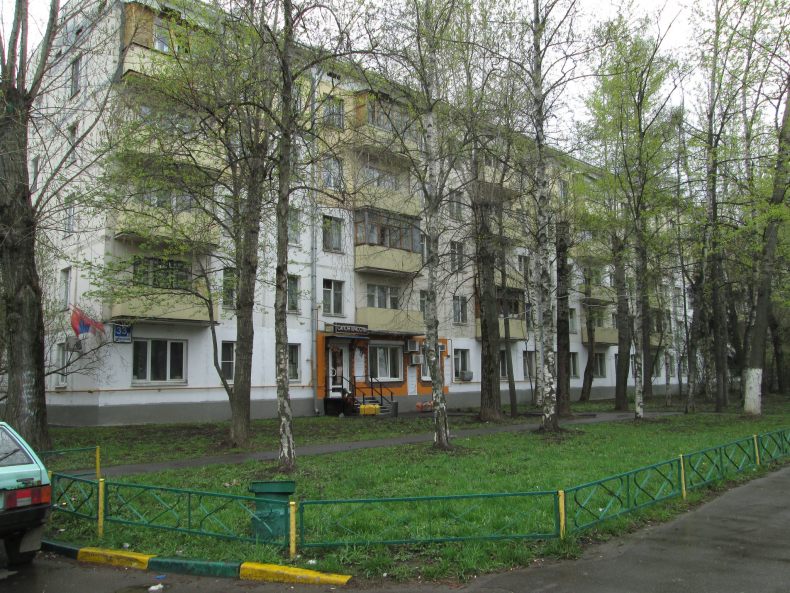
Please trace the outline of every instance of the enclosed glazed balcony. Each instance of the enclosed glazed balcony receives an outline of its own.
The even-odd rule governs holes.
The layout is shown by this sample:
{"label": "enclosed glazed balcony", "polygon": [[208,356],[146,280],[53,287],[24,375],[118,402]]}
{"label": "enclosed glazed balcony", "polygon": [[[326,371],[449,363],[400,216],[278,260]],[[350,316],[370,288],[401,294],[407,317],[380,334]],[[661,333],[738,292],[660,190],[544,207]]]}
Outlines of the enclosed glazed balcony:
{"label": "enclosed glazed balcony", "polygon": [[358,209],[355,213],[355,272],[370,273],[398,276],[414,276],[422,269],[422,236],[419,226],[419,219],[392,212],[373,209]]}

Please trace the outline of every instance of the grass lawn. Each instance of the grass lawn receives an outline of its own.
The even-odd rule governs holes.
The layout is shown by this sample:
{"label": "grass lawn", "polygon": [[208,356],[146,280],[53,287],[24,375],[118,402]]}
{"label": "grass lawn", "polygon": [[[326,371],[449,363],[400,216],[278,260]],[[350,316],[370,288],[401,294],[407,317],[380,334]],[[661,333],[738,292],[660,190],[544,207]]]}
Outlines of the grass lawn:
{"label": "grass lawn", "polygon": [[[736,413],[681,415],[640,422],[603,423],[572,426],[554,438],[534,433],[502,434],[454,440],[455,449],[450,454],[434,452],[428,444],[368,449],[299,459],[297,471],[287,478],[296,480],[298,500],[496,493],[562,489],[758,433],[790,426],[790,399],[780,398],[766,401],[765,414],[757,419]],[[563,542],[481,541],[413,546],[362,546],[303,550],[297,564],[324,570],[351,573],[364,578],[431,579],[464,579],[476,574],[527,565],[537,556],[569,556],[578,552],[578,541],[572,538]],[[113,547],[125,544],[137,551],[216,560],[249,560],[283,562],[282,551],[271,547],[109,524],[102,545]],[[189,469],[128,477],[131,482],[247,495],[251,480],[284,478],[272,463],[253,462],[244,464],[211,466],[209,471]],[[303,432],[314,426],[316,439],[340,439],[340,426],[354,427],[357,438],[372,438],[371,430],[429,431],[427,418],[403,418],[393,422],[362,423],[355,419],[317,418],[298,425]],[[709,494],[695,491],[687,502],[675,501],[606,524],[591,534],[620,533],[642,520],[668,517]],[[94,525],[55,513],[49,529],[54,537],[82,545],[96,544]],[[390,513],[385,507],[373,505],[359,509],[354,519],[361,529],[386,528]],[[406,516],[412,524],[428,523],[438,511],[416,502]],[[131,440],[127,459],[145,458],[153,443]],[[513,513],[513,499],[491,499],[495,514]],[[344,509],[327,507],[325,513],[333,519],[341,517]],[[471,510],[449,509],[457,515]],[[130,429],[105,429],[122,433]]]}
{"label": "grass lawn", "polygon": [[[244,449],[229,447],[229,422],[215,422],[103,427],[52,427],[53,450],[78,448],[100,445],[103,466],[165,461],[239,452]],[[358,441],[433,432],[431,413],[418,414],[407,414],[398,418],[380,417],[295,417],[293,426],[295,443],[299,446],[337,442]],[[251,430],[252,439],[248,451],[276,450],[278,446],[278,421],[274,419],[253,420]],[[92,453],[84,452],[47,460],[47,464],[54,470],[84,468],[92,466]],[[485,427],[474,411],[451,412],[450,423],[451,431]],[[573,413],[596,413],[613,411],[613,400],[573,403]],[[503,423],[511,424],[540,421],[537,417],[526,414],[540,412],[537,407],[525,406],[519,409],[519,417],[512,419],[506,407]],[[683,411],[682,403],[675,397],[672,406],[666,406],[663,398],[657,397],[646,405],[647,411]],[[699,410],[712,409],[712,404],[700,404]]]}

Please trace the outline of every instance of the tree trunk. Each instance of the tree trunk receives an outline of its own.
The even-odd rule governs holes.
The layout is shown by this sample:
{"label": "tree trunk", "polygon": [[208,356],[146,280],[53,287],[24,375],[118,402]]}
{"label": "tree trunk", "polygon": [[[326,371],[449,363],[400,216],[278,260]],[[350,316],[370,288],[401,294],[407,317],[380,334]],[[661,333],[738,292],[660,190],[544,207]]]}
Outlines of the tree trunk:
{"label": "tree trunk", "polygon": [[618,352],[616,372],[615,401],[614,409],[618,411],[627,411],[629,406],[628,401],[628,385],[630,362],[631,343],[632,339],[625,264],[625,243],[618,237],[614,237],[612,243],[612,249],[614,269],[613,280],[617,301]]}
{"label": "tree trunk", "polygon": [[292,427],[292,412],[289,391],[288,365],[289,361],[287,321],[288,231],[288,216],[291,186],[293,139],[295,117],[294,110],[294,83],[291,63],[293,48],[293,9],[291,0],[283,0],[283,46],[280,65],[282,81],[280,114],[281,126],[278,147],[278,196],[276,208],[277,243],[275,282],[275,353],[279,431],[279,443],[278,462],[280,470],[289,473],[295,468],[295,451]]}
{"label": "tree trunk", "polygon": [[644,243],[643,232],[641,225],[641,220],[637,220],[635,232],[635,253],[636,257],[635,282],[634,331],[633,333],[634,353],[635,403],[635,419],[639,420],[644,417],[644,404],[645,394],[644,387],[649,381],[642,377],[650,377],[650,372],[644,368],[649,362],[649,352],[650,332],[649,319],[646,320],[649,305],[647,279],[647,249]]}
{"label": "tree trunk", "polygon": [[781,336],[781,331],[778,320],[775,315],[772,306],[769,318],[769,326],[771,334],[773,347],[774,365],[776,372],[776,389],[778,393],[785,395],[787,392],[787,371],[784,366],[783,347]]}
{"label": "tree trunk", "polygon": [[[431,378],[434,431],[434,447],[441,450],[449,450],[451,446],[446,400],[444,392],[444,381],[439,353],[438,328],[437,293],[439,266],[439,215],[441,200],[439,193],[439,181],[435,119],[434,111],[430,110],[424,115],[426,134],[426,157],[428,165],[428,183],[426,201],[426,239],[428,243],[428,282],[425,317],[426,333],[426,355]],[[430,98],[433,94],[436,74],[435,70],[431,70],[428,79],[430,81],[426,93]],[[428,52],[435,56],[435,47],[431,45]],[[429,59],[431,68],[437,62]]]}
{"label": "tree trunk", "polygon": [[[744,413],[757,415],[761,414],[761,386],[764,350],[767,337],[768,320],[771,298],[771,291],[775,265],[775,257],[778,241],[779,221],[778,216],[774,216],[769,220],[763,235],[763,246],[760,269],[754,325],[751,334],[748,364],[743,376],[744,390]],[[778,137],[778,150],[774,176],[773,187],[770,203],[775,208],[784,203],[788,185],[788,160],[790,156],[790,93],[786,92],[783,118]]]}
{"label": "tree trunk", "polygon": [[8,346],[7,356],[8,382],[5,418],[36,450],[49,449],[51,444],[48,430],[45,391],[45,354],[42,292],[37,271],[35,254],[37,225],[35,210],[31,200],[27,163],[28,128],[30,100],[4,83],[4,112],[0,117],[0,190],[0,273],[5,314],[5,342]]}
{"label": "tree trunk", "polygon": [[591,313],[591,307],[592,285],[589,270],[585,269],[585,287],[583,304],[583,308],[585,319],[585,326],[588,339],[585,345],[587,350],[587,358],[583,375],[583,380],[580,397],[580,401],[589,401],[591,396],[591,390],[594,378],[595,327],[593,317]]}
{"label": "tree trunk", "polygon": [[545,49],[543,45],[543,35],[545,23],[540,14],[540,0],[533,0],[532,29],[532,47],[533,53],[531,67],[532,99],[532,117],[535,134],[534,138],[536,151],[535,178],[537,238],[536,291],[542,355],[542,403],[543,407],[542,430],[552,432],[559,430],[557,411],[556,376],[556,364],[554,346],[556,328],[552,303],[554,296],[554,285],[550,264],[551,260],[549,236],[550,230],[553,225],[553,216],[548,185],[545,130],[544,129],[547,117],[543,84],[542,56]]}
{"label": "tree trunk", "polygon": [[501,403],[499,365],[499,324],[496,297],[495,274],[497,255],[494,238],[489,225],[492,218],[491,205],[492,195],[482,195],[479,185],[475,191],[472,201],[475,212],[476,238],[476,268],[478,280],[478,293],[480,301],[481,337],[481,394],[480,417],[483,421],[501,421]]}
{"label": "tree trunk", "polygon": [[570,395],[570,354],[569,295],[570,267],[568,263],[569,235],[568,223],[562,222],[556,225],[556,263],[557,285],[557,406],[557,412],[560,417],[567,417],[571,416]]}

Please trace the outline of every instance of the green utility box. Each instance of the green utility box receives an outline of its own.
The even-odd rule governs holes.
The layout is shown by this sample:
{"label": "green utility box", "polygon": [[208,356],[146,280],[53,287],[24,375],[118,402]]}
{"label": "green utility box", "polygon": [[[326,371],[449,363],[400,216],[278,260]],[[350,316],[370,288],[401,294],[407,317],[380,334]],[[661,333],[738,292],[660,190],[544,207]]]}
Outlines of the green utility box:
{"label": "green utility box", "polygon": [[267,542],[276,541],[280,542],[287,538],[289,531],[289,498],[295,491],[295,481],[255,481],[251,483],[249,490],[256,496],[256,506],[255,515],[252,519],[252,533],[260,541]]}

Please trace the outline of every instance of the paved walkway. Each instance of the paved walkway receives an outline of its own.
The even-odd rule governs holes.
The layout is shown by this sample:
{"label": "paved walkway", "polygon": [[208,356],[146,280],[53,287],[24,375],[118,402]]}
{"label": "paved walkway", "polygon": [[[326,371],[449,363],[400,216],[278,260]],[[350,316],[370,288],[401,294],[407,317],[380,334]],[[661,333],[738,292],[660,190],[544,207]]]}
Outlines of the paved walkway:
{"label": "paved walkway", "polygon": [[[261,452],[247,452],[159,462],[102,467],[102,474],[109,477],[162,471],[219,464],[235,464],[250,461],[263,461],[277,460],[278,451],[263,451]],[[433,442],[433,432],[370,440],[345,442],[335,442],[297,447],[296,452],[297,457],[334,453],[379,447],[386,447],[429,442]],[[451,426],[451,435],[453,439],[459,439],[499,433],[515,433],[535,430],[539,425],[540,419],[536,416],[532,421],[521,424],[493,425],[481,428],[453,431]],[[593,414],[581,415],[561,421],[561,426],[595,423],[632,420],[634,412],[603,412]],[[678,412],[655,412],[645,414],[646,419],[678,414]],[[85,469],[84,473],[90,473],[91,469]]]}

